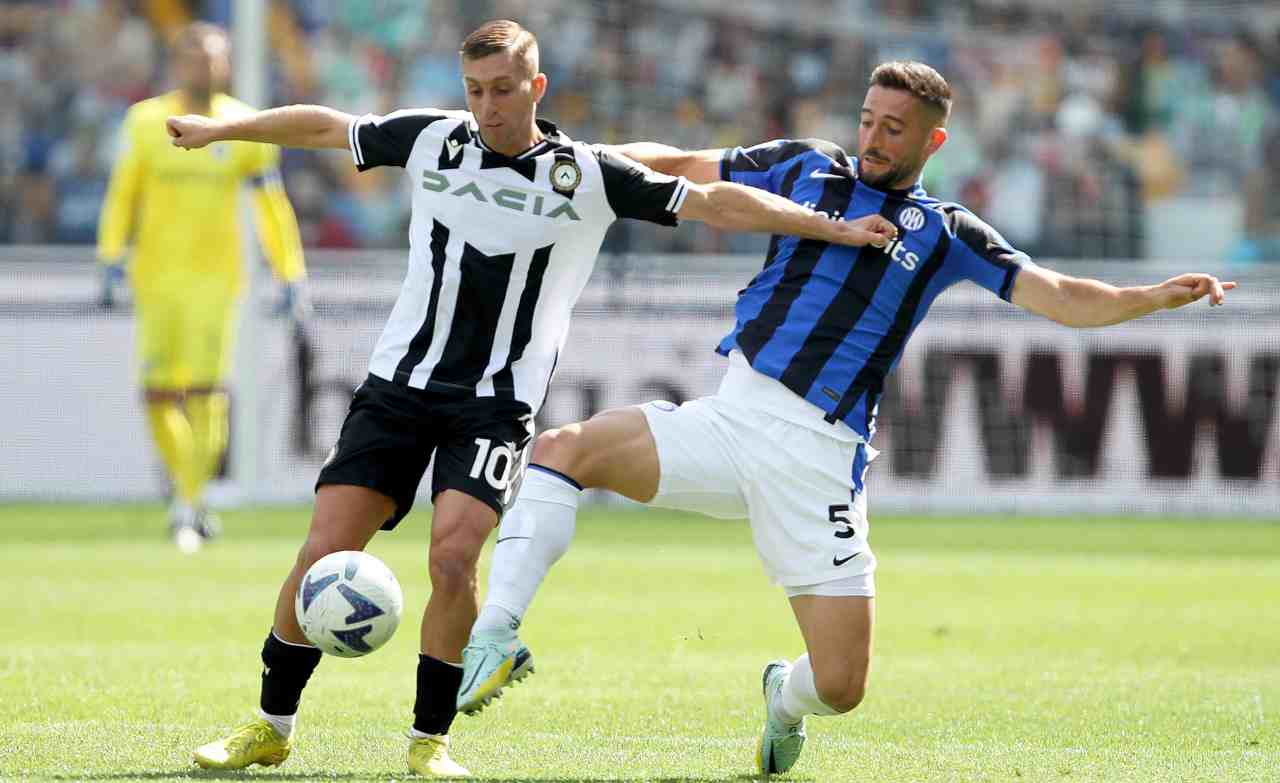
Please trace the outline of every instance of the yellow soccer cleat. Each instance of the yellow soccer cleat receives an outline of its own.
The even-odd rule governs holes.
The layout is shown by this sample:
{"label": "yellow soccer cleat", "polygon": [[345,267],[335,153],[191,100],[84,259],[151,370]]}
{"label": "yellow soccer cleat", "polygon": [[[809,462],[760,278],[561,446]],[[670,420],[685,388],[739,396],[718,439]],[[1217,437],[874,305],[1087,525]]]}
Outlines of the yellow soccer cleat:
{"label": "yellow soccer cleat", "polygon": [[192,753],[196,764],[205,769],[241,769],[254,764],[265,766],[278,766],[287,759],[291,750],[291,739],[281,737],[270,723],[264,719],[259,719],[238,728],[224,739],[201,746]]}
{"label": "yellow soccer cleat", "polygon": [[408,755],[408,765],[411,771],[420,776],[443,778],[466,778],[471,776],[469,771],[452,760],[448,753],[448,736],[433,736],[419,738],[411,738]]}

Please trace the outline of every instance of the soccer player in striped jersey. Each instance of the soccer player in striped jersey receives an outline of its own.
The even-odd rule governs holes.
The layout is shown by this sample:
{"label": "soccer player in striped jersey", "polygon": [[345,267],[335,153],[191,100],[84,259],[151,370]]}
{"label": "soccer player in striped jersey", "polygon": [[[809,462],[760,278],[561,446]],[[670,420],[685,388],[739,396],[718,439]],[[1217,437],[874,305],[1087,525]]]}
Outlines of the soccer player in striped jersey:
{"label": "soccer player in striped jersey", "polygon": [[757,753],[757,769],[765,774],[790,770],[804,745],[804,717],[848,712],[861,702],[867,684],[872,647],[876,560],[869,545],[864,475],[872,458],[877,401],[908,340],[937,295],[965,279],[1020,307],[1072,327],[1113,324],[1208,297],[1215,306],[1234,285],[1204,274],[1182,274],[1158,285],[1121,288],[1040,268],[964,207],[930,198],[919,183],[924,164],[945,143],[950,87],[935,70],[919,62],[892,62],[875,69],[861,112],[856,160],[832,143],[814,140],[780,140],[745,149],[688,152],[655,144],[626,145],[621,151],[653,168],[703,183],[723,180],[746,184],[845,219],[877,214],[896,223],[900,237],[887,247],[842,247],[798,237],[774,236],[762,270],[738,295],[735,326],[718,347],[729,365],[718,394],[678,406],[662,402],[614,410],[538,436],[520,497],[502,521],[485,603],[464,655],[464,679],[457,703],[463,712],[479,711],[510,682],[527,674],[533,657],[515,634],[540,583],[571,541],[579,494],[583,488],[606,488],[641,502],[749,521],[757,550],[770,577],[786,591],[808,651],[797,659],[770,662],[762,673],[766,715]]}
{"label": "soccer player in striped jersey", "polygon": [[279,594],[273,627],[264,644],[260,719],[194,752],[197,764],[218,769],[280,763],[287,757],[300,694],[321,656],[299,630],[293,598],[309,565],[330,552],[362,549],[379,529],[391,529],[408,513],[433,453],[430,595],[423,619],[408,767],[419,775],[467,775],[448,754],[448,733],[461,680],[461,652],[477,614],[476,565],[482,546],[515,494],[526,466],[533,422],[566,337],[571,309],[587,282],[607,227],[619,217],[670,225],[685,217],[725,228],[791,234],[826,243],[887,245],[897,230],[880,215],[844,223],[761,189],[730,183],[693,184],[683,177],[659,174],[598,146],[573,141],[552,124],[536,118],[536,106],[547,88],[533,35],[512,21],[488,22],[467,37],[460,51],[469,112],[417,109],[357,117],[315,105],[286,107],[227,121],[178,116],[167,121],[174,145],[192,149],[229,138],[304,147],[349,149],[357,167],[402,166],[412,183],[409,265],[403,288],[371,357],[369,376],[356,392],[337,443],[321,471],[310,532]]}
{"label": "soccer player in striped jersey", "polygon": [[182,551],[193,551],[217,529],[203,502],[204,489],[220,461],[228,439],[228,403],[224,383],[229,368],[242,281],[241,244],[236,217],[242,185],[250,185],[258,236],[277,277],[285,283],[285,299],[297,299],[306,274],[297,221],[278,176],[279,149],[264,145],[221,143],[193,155],[171,147],[162,123],[174,113],[196,113],[216,119],[248,114],[251,109],[220,90],[229,75],[229,41],[222,28],[198,21],[181,30],[172,48],[176,90],[138,103],[129,108],[121,133],[122,149],[114,165],[99,225],[98,254],[103,270],[102,305],[112,308],[116,301],[115,287],[127,274],[134,297],[139,355],[149,428],[173,484],[175,497],[170,514],[170,529]]}

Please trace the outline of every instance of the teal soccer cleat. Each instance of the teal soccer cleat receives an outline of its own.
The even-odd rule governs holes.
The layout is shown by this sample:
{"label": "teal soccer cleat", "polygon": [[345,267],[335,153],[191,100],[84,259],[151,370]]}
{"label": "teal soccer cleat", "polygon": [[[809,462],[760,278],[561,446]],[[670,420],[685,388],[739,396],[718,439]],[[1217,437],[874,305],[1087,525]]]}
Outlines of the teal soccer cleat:
{"label": "teal soccer cleat", "polygon": [[494,699],[499,697],[505,688],[516,683],[535,671],[530,650],[511,632],[486,632],[472,635],[463,652],[463,680],[457,698],[457,711],[470,715],[478,713]]}
{"label": "teal soccer cleat", "polygon": [[776,715],[773,706],[792,667],[787,660],[777,660],[766,665],[763,671],[762,682],[766,713],[766,718],[756,756],[757,770],[764,775],[788,772],[798,759],[806,739],[803,717],[794,724],[785,723]]}

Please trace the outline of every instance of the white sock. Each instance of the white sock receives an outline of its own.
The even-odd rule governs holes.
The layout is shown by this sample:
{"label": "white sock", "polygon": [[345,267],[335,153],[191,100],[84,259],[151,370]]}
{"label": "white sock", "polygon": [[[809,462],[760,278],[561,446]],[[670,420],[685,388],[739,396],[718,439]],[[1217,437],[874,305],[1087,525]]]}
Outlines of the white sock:
{"label": "white sock", "polygon": [[259,716],[270,723],[278,734],[287,740],[290,737],[294,729],[296,718],[296,714],[292,715],[271,715],[258,710]]}
{"label": "white sock", "polygon": [[787,723],[798,723],[805,715],[837,715],[837,711],[828,706],[819,698],[808,654],[806,653],[794,661],[792,670],[788,675],[773,706],[779,717]]}
{"label": "white sock", "polygon": [[474,628],[487,630],[506,629],[517,630],[522,620],[509,610],[495,604],[486,603],[479,612]]}
{"label": "white sock", "polygon": [[532,464],[527,471],[516,502],[502,518],[494,551],[486,599],[475,626],[476,631],[518,628],[536,593],[550,569],[567,550],[574,534],[576,514],[581,489],[567,477]]}
{"label": "white sock", "polygon": [[443,741],[447,746],[448,742],[448,734],[439,735],[423,732],[411,727],[408,732],[410,739],[420,739],[432,737]]}

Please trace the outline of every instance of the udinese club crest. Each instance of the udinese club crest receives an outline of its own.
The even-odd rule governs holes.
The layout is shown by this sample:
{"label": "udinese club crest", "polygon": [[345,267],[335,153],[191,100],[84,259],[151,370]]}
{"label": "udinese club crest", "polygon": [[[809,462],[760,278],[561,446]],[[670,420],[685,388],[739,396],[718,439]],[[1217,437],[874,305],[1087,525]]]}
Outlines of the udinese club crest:
{"label": "udinese club crest", "polygon": [[555,161],[550,170],[550,178],[553,189],[559,192],[566,193],[572,192],[580,184],[582,177],[581,171],[575,160],[567,158],[560,158]]}

